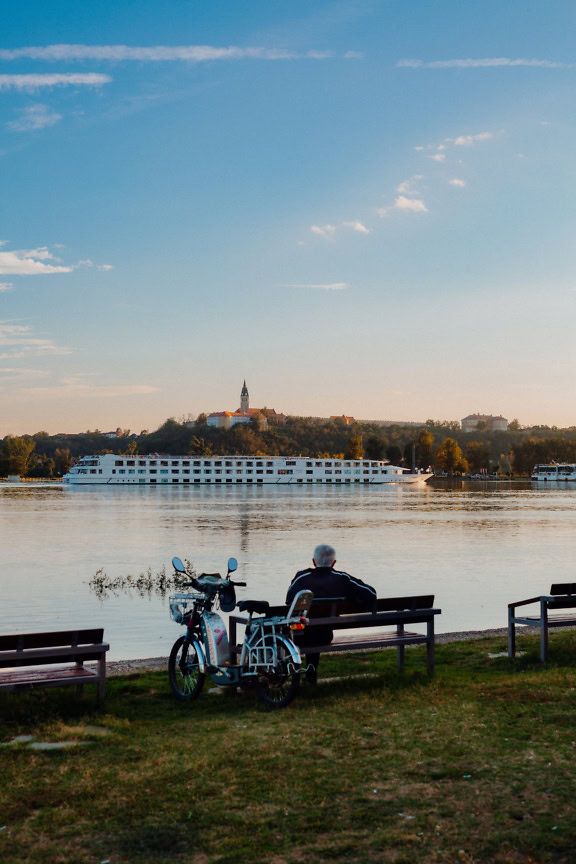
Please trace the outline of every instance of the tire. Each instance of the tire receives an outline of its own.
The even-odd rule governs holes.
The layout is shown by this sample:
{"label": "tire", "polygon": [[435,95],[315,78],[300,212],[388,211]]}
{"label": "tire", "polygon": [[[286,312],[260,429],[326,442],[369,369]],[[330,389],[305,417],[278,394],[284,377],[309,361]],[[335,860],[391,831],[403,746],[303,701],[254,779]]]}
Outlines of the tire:
{"label": "tire", "polygon": [[194,645],[189,642],[186,637],[181,637],[174,643],[169,657],[168,668],[170,687],[175,697],[182,701],[192,701],[200,695],[205,681],[205,673],[200,672],[198,655]]}
{"label": "tire", "polygon": [[293,668],[291,654],[283,641],[277,640],[275,636],[265,636],[262,643],[263,648],[271,650],[276,649],[278,661],[276,667],[272,670],[262,672],[258,677],[255,687],[257,696],[261,702],[272,708],[277,709],[285,707],[291,703],[297,694],[300,684],[300,671]]}

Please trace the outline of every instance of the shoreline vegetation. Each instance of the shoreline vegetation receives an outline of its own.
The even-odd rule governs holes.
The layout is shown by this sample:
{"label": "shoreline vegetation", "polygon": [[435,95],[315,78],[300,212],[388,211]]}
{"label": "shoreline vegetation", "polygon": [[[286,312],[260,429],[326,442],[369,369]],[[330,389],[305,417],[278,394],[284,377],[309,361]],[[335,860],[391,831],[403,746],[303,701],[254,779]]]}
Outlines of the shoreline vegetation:
{"label": "shoreline vegetation", "polygon": [[228,429],[209,426],[205,414],[196,418],[167,419],[156,431],[137,434],[119,428],[112,434],[96,430],[83,433],[50,435],[45,432],[19,436],[6,435],[0,445],[0,476],[19,475],[26,479],[48,479],[60,477],[67,472],[74,461],[83,456],[110,453],[132,456],[152,454],[203,456],[237,455],[263,457],[284,456],[300,456],[312,458],[387,459],[393,464],[434,470],[452,476],[467,474],[489,474],[507,478],[528,476],[535,464],[553,461],[576,462],[576,427],[560,428],[544,426],[523,427],[515,420],[510,423],[508,431],[489,431],[481,421],[474,432],[463,433],[459,422],[427,420],[424,424],[387,424],[359,421],[344,417],[327,419],[308,417],[285,417],[280,421],[257,414],[251,420]]}
{"label": "shoreline vegetation", "polygon": [[0,787],[0,858],[7,864],[93,864],[94,860],[114,864],[301,864],[390,862],[405,864],[571,864],[576,841],[574,762],[576,730],[576,631],[554,633],[549,666],[539,664],[537,636],[522,635],[519,647],[527,653],[511,662],[505,655],[505,640],[500,635],[437,645],[436,676],[431,682],[421,673],[422,648],[406,648],[406,673],[396,672],[394,651],[324,657],[318,687],[304,687],[293,705],[281,712],[263,711],[249,693],[212,698],[209,690],[194,704],[177,703],[170,694],[166,671],[139,671],[110,678],[105,708],[97,712],[90,686],[78,697],[69,688],[0,695],[0,733],[3,782]]}

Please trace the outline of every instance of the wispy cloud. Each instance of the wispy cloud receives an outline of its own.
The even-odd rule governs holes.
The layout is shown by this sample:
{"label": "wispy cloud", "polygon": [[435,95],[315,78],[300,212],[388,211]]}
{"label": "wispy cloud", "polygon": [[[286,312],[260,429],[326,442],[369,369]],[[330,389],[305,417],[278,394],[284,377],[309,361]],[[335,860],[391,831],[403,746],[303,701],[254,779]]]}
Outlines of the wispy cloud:
{"label": "wispy cloud", "polygon": [[159,391],[158,387],[145,384],[103,384],[91,381],[86,381],[85,378],[91,375],[75,375],[61,379],[57,384],[45,386],[29,387],[23,388],[22,392],[34,398],[56,398],[60,396],[76,396],[80,398],[110,398],[148,395]]}
{"label": "wispy cloud", "polygon": [[[51,61],[81,61],[88,60],[164,62],[169,61],[183,61],[196,63],[209,61],[253,59],[260,60],[293,60],[302,59],[323,60],[334,56],[333,52],[320,50],[299,51],[286,49],[255,47],[195,45],[169,46],[88,45],[78,44],[52,44],[45,46],[33,46],[0,50],[0,60],[9,61],[24,59]],[[360,59],[358,52],[345,52],[344,59]]]}
{"label": "wispy cloud", "polygon": [[13,283],[9,282],[0,282],[0,292],[5,292],[10,291],[14,288]]}
{"label": "wispy cloud", "polygon": [[448,138],[444,139],[446,143],[456,146],[471,146],[476,143],[491,140],[495,137],[494,132],[483,132],[471,135],[462,135],[455,138]]}
{"label": "wispy cloud", "polygon": [[409,198],[400,194],[395,200],[393,207],[396,209],[407,212],[422,213],[428,212],[428,210],[424,203],[421,199]]}
{"label": "wispy cloud", "polygon": [[279,287],[286,288],[320,289],[318,290],[333,291],[345,290],[350,287],[348,283],[342,282],[338,283],[306,283],[284,284]]}
{"label": "wispy cloud", "polygon": [[72,353],[70,348],[58,346],[50,339],[35,337],[31,325],[14,324],[10,321],[0,321],[0,359],[13,359],[26,357],[66,355]]}
{"label": "wispy cloud", "polygon": [[430,155],[427,157],[434,161],[441,162],[445,162],[447,158],[445,153],[435,153],[437,154]]}
{"label": "wispy cloud", "polygon": [[313,225],[310,226],[310,231],[316,235],[321,236],[328,239],[332,239],[334,234],[336,230],[336,226],[329,224],[323,225],[325,226]]}
{"label": "wispy cloud", "polygon": [[0,276],[9,275],[18,275],[22,276],[31,275],[39,275],[70,272],[74,269],[72,266],[57,265],[45,263],[45,259],[54,258],[44,246],[39,249],[30,250],[0,251]]}
{"label": "wispy cloud", "polygon": [[369,228],[366,227],[362,222],[358,221],[346,221],[342,223],[345,227],[349,228],[355,232],[363,234],[367,234],[371,233]]}
{"label": "wispy cloud", "polygon": [[38,130],[55,125],[58,121],[62,119],[62,115],[57,113],[44,104],[34,104],[18,110],[18,119],[6,122],[6,126],[11,130],[17,132],[25,132]]}
{"label": "wispy cloud", "polygon": [[0,367],[0,382],[14,381],[20,383],[24,380],[30,378],[34,379],[39,378],[46,378],[51,374],[46,370],[29,369],[17,368],[4,368]]}
{"label": "wispy cloud", "polygon": [[107,264],[97,265],[90,259],[81,259],[76,263],[75,268],[94,268],[100,271],[106,272],[114,269],[112,265]]}
{"label": "wispy cloud", "polygon": [[404,181],[403,181],[397,186],[396,191],[399,195],[415,195],[417,190],[417,183],[423,179],[423,175],[417,174]]}
{"label": "wispy cloud", "polygon": [[14,89],[31,92],[43,88],[71,86],[82,86],[99,87],[112,81],[109,75],[97,73],[87,73],[83,74],[75,73],[50,73],[48,74],[0,74],[0,90]]}
{"label": "wispy cloud", "polygon": [[450,186],[451,185],[457,187],[464,187],[467,185],[465,181],[461,179],[457,178],[453,178],[448,181]]}
{"label": "wispy cloud", "polygon": [[576,68],[576,64],[545,59],[511,58],[467,58],[465,59],[454,59],[430,61],[423,61],[419,59],[403,59],[396,62],[396,67],[434,69],[465,68],[524,67],[559,69],[571,69]]}

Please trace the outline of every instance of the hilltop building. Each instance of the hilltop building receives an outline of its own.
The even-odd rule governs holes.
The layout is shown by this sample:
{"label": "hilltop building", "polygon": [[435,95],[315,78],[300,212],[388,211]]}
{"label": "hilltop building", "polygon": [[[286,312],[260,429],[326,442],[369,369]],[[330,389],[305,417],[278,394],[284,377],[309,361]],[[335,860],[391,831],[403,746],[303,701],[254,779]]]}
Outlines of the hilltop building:
{"label": "hilltop building", "polygon": [[498,416],[482,414],[471,414],[461,420],[462,431],[468,433],[476,431],[479,423],[485,423],[487,431],[493,432],[496,431],[507,431],[508,427],[508,420],[500,415]]}
{"label": "hilltop building", "polygon": [[251,421],[255,415],[260,415],[262,428],[266,428],[269,422],[275,424],[283,424],[286,420],[286,415],[278,413],[274,409],[264,408],[250,408],[249,401],[249,393],[245,379],[244,381],[240,396],[240,406],[238,410],[234,411],[213,412],[207,416],[207,425],[219,428],[229,429],[239,423],[247,423]]}

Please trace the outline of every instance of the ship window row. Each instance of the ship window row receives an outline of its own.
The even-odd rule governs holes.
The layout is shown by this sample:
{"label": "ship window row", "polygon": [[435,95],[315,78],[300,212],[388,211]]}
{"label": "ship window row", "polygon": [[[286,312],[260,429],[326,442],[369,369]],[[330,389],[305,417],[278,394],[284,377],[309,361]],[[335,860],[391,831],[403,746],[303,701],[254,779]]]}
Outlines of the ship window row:
{"label": "ship window row", "polygon": [[[369,484],[370,480],[366,478],[362,480],[358,479],[353,480],[349,478],[344,479],[338,478],[334,480],[330,478],[326,479],[319,478],[315,479],[306,479],[307,484],[315,483],[338,484],[360,483]],[[174,477],[170,482],[169,478],[161,478],[158,482],[158,478],[151,478],[149,484],[158,484],[156,483],[166,484],[170,483],[175,484],[183,483],[184,484],[200,484],[201,480],[198,478],[194,479],[186,478],[179,479]],[[218,478],[213,481],[210,479],[205,480],[205,484],[210,484],[213,482],[217,484],[225,483],[230,484],[234,483],[239,484],[245,483],[250,484],[256,483],[261,485],[264,481],[258,477],[255,482],[252,478],[244,480],[238,478],[234,480],[231,478],[224,479]],[[145,479],[123,479],[116,479],[116,483],[146,483]],[[298,478],[296,483],[303,484],[304,479]]]}
{"label": "ship window row", "polygon": [[[114,463],[115,467],[146,467],[159,465],[163,467],[173,466],[178,467],[200,466],[211,467],[231,467],[235,465],[243,467],[274,467],[274,461],[240,459],[236,460],[164,460],[155,459],[129,460],[116,459]],[[377,462],[363,461],[323,461],[306,461],[306,467],[335,468],[343,467],[347,468],[370,467],[374,468],[381,467],[381,463]],[[98,461],[82,461],[78,464],[82,466],[99,465]],[[296,460],[285,460],[286,467],[298,465]]]}
{"label": "ship window row", "polygon": [[[170,473],[173,475],[180,474],[180,469],[161,468],[161,469],[149,468],[151,469],[112,469],[112,474],[126,475],[143,474],[157,474],[166,475]],[[216,475],[224,474],[229,475],[234,473],[238,475],[244,473],[244,469],[208,469],[183,469],[181,473],[185,475],[191,474]],[[246,474],[267,475],[293,475],[294,469],[272,469],[246,469]],[[376,475],[401,472],[392,472],[386,469],[355,469],[353,474]],[[349,475],[353,472],[349,470],[342,471],[338,469],[325,469],[325,475],[340,475],[342,474]],[[72,469],[71,473],[88,474],[88,469]],[[102,470],[91,469],[90,474],[102,474]],[[306,475],[314,475],[314,469],[306,469]]]}

